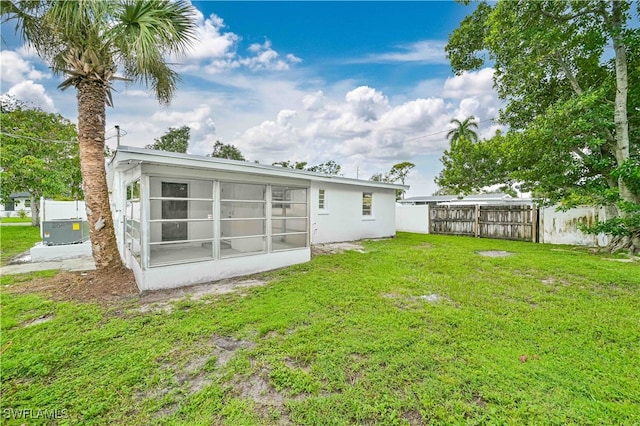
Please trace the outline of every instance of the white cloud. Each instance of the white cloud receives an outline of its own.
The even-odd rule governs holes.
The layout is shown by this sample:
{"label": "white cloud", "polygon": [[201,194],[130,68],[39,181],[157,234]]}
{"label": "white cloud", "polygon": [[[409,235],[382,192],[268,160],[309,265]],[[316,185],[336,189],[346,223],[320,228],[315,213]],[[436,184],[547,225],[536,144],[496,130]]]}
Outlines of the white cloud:
{"label": "white cloud", "polygon": [[311,94],[305,95],[302,99],[304,109],[308,111],[312,111],[319,110],[322,106],[324,102],[324,92],[320,90]]}
{"label": "white cloud", "polygon": [[466,72],[461,75],[448,78],[444,84],[442,95],[448,98],[465,98],[471,96],[481,96],[486,95],[495,96],[495,91],[493,87],[494,68],[485,68],[478,71]]}
{"label": "white cloud", "polygon": [[209,117],[211,113],[211,109],[209,105],[205,104],[201,104],[196,107],[187,111],[177,111],[174,109],[164,109],[157,112],[152,115],[151,119],[157,122],[165,123],[169,127],[181,126],[186,124],[191,126],[193,123],[197,123]]}
{"label": "white cloud", "polygon": [[433,119],[446,113],[445,108],[445,102],[441,99],[432,98],[428,99],[419,99],[405,103],[391,110],[379,119],[384,128],[419,132],[424,130],[431,126]]}
{"label": "white cloud", "polygon": [[272,48],[271,40],[266,39],[263,44],[257,43],[251,44],[247,50],[250,55],[244,56],[239,54],[238,49],[241,39],[239,35],[229,31],[225,31],[226,26],[222,18],[214,14],[206,18],[199,10],[196,21],[197,41],[185,58],[174,58],[175,62],[182,63],[181,72],[196,74],[202,71],[208,74],[218,74],[227,71],[244,67],[252,71],[282,71],[290,69],[291,65],[301,62],[300,58],[290,53],[283,56]]}
{"label": "white cloud", "polygon": [[[391,162],[430,152],[439,152],[448,145],[444,134],[448,128],[450,119],[462,113],[475,102],[473,98],[464,100],[456,106],[446,102],[443,98],[420,98],[392,106],[385,95],[376,89],[366,86],[361,86],[347,92],[342,99],[329,99],[320,91],[304,94],[299,99],[302,109],[296,113],[291,110],[283,110],[276,114],[277,118],[252,126],[231,139],[231,143],[244,147],[254,155],[263,156],[262,160],[269,162],[285,159],[318,162],[334,159],[364,156],[384,162]],[[288,151],[288,158],[276,158],[264,147],[275,143],[278,152]],[[429,137],[424,135],[435,134]]]}
{"label": "white cloud", "polygon": [[287,54],[283,60],[279,53],[272,49],[271,41],[267,39],[263,44],[256,43],[252,44],[247,50],[255,55],[254,56],[240,59],[238,62],[252,70],[270,70],[279,71],[288,70],[292,64],[301,62],[301,59],[292,54]]}
{"label": "white cloud", "polygon": [[189,58],[198,60],[223,58],[232,57],[234,54],[234,46],[240,40],[239,36],[231,32],[221,32],[225,26],[223,19],[214,14],[205,19],[203,14],[198,11],[196,22],[197,26],[196,33],[198,41],[193,46],[189,54]]}
{"label": "white cloud", "polygon": [[481,121],[479,132],[480,137],[491,137],[497,127],[488,122],[498,105],[495,93],[457,98],[445,98],[441,96],[419,96],[393,101],[382,91],[370,86],[359,86],[341,81],[331,84],[314,84],[312,89],[302,90],[298,80],[284,79],[276,75],[247,77],[233,74],[228,79],[221,76],[212,81],[229,82],[233,88],[213,87],[179,91],[171,106],[160,109],[153,97],[134,90],[135,97],[115,100],[120,108],[109,110],[109,127],[116,123],[129,133],[121,142],[127,145],[144,146],[163,134],[169,127],[187,125],[192,128],[189,152],[195,154],[207,154],[216,140],[236,145],[249,161],[257,160],[264,164],[282,160],[305,161],[313,165],[333,159],[341,165],[346,176],[368,178],[375,173],[388,171],[392,165],[400,161],[412,161],[418,165],[407,182],[413,186],[412,195],[424,195],[434,191],[433,179],[441,167],[438,159],[448,144],[445,133],[451,128],[450,120],[473,114]]}
{"label": "white cloud", "polygon": [[22,55],[15,51],[7,50],[2,50],[0,53],[0,62],[2,65],[0,69],[0,77],[2,82],[12,84],[19,83],[25,80],[39,80],[47,77],[47,75],[35,69],[31,63],[23,59]]}
{"label": "white cloud", "polygon": [[448,78],[443,85],[442,96],[459,102],[453,117],[462,120],[472,115],[476,117],[481,124],[477,135],[481,138],[489,138],[493,136],[498,129],[506,132],[506,127],[490,122],[498,117],[500,108],[504,107],[504,102],[499,99],[495,90],[493,79],[495,70],[492,68],[486,68],[476,71],[463,73],[462,75]]}
{"label": "white cloud", "polygon": [[278,113],[277,118],[277,123],[279,127],[284,128],[290,128],[292,123],[292,120],[296,117],[297,113],[296,111],[292,110],[283,110]]}
{"label": "white cloud", "polygon": [[[214,84],[209,87],[179,91],[171,106],[160,109],[152,96],[143,97],[141,92],[135,90],[136,98],[115,100],[124,110],[141,111],[140,115],[110,116],[110,123],[118,122],[129,134],[122,143],[143,146],[164,133],[168,127],[188,124],[192,129],[189,153],[202,154],[211,153],[211,147],[216,140],[236,145],[249,161],[257,160],[264,164],[283,160],[306,161],[311,165],[331,160],[341,163],[345,176],[367,178],[375,173],[388,171],[392,165],[400,161],[411,161],[417,164],[416,177],[420,172],[420,179],[414,182],[410,177],[409,184],[416,185],[410,193],[417,195],[433,192],[433,179],[441,167],[438,158],[449,143],[446,136],[452,118],[464,118],[473,114],[481,121],[479,135],[486,138],[494,134],[496,127],[487,120],[496,117],[499,104],[496,93],[479,85],[487,71],[460,79],[451,79],[446,90],[469,91],[468,96],[444,97],[444,79],[439,83],[422,82],[419,87],[432,87],[430,95],[410,91],[402,95],[395,93],[393,102],[386,93],[371,86],[360,86],[348,79],[329,84],[303,75],[296,79],[283,78],[280,74],[251,75],[236,73],[208,77]],[[266,47],[264,43],[253,48],[255,52]]]}
{"label": "white cloud", "polygon": [[413,62],[437,64],[443,64],[448,63],[444,51],[446,42],[435,40],[424,40],[408,44],[398,45],[394,51],[381,53],[376,53],[370,54],[362,58],[356,58],[347,62],[351,63],[384,63],[407,62]]}
{"label": "white cloud", "polygon": [[387,98],[380,92],[367,86],[361,86],[349,92],[345,96],[345,100],[350,106],[352,111],[356,117],[363,119],[367,121],[375,120],[382,112],[386,111],[389,107]]}
{"label": "white cloud", "polygon": [[25,80],[12,86],[6,93],[8,95],[28,104],[38,107],[47,112],[56,112],[53,100],[47,93],[43,85],[35,83],[30,80]]}

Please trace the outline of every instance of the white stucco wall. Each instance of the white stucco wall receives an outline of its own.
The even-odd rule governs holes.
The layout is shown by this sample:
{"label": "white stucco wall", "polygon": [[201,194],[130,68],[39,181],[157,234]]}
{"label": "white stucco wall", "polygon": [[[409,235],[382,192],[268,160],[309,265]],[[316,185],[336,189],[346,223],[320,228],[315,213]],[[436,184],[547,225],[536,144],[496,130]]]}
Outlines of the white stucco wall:
{"label": "white stucco wall", "polygon": [[214,260],[202,262],[169,265],[150,268],[146,270],[142,270],[134,259],[129,257],[129,267],[133,269],[140,291],[167,289],[219,280],[222,279],[251,274],[275,269],[309,261],[311,256],[309,248],[293,250]]}
{"label": "white stucco wall", "polygon": [[598,235],[586,234],[579,230],[578,224],[583,223],[588,225],[593,224],[598,221],[602,221],[608,219],[604,208],[585,207],[573,208],[567,211],[556,211],[556,207],[548,207],[540,210],[540,242],[552,244],[563,244],[589,246],[605,246],[609,243],[609,238],[603,234]]}
{"label": "white stucco wall", "polygon": [[404,205],[396,204],[396,230],[398,231],[429,234],[429,205]]}
{"label": "white stucco wall", "polygon": [[[311,182],[311,243],[316,244],[357,240],[367,238],[377,238],[394,236],[396,228],[395,218],[395,189],[375,188],[353,185],[346,185],[321,182]],[[363,192],[372,193],[372,216],[362,216],[362,196]],[[325,189],[325,210],[319,210],[319,189]]]}

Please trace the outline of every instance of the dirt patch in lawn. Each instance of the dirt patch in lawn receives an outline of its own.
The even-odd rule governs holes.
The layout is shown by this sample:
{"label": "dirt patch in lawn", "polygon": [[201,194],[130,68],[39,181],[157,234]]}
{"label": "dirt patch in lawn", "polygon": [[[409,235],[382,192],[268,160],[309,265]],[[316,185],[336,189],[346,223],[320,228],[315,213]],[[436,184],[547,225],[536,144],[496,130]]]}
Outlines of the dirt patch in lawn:
{"label": "dirt patch in lawn", "polygon": [[216,365],[219,367],[224,367],[233,357],[238,350],[243,349],[250,349],[255,347],[255,342],[240,340],[224,337],[215,336],[211,339],[214,346],[213,354],[217,359]]}
{"label": "dirt patch in lawn", "polygon": [[45,293],[55,300],[87,302],[97,302],[104,305],[109,305],[138,295],[138,289],[132,272],[125,268],[121,268],[107,274],[100,274],[96,271],[80,272],[61,272],[52,277],[36,278],[30,281],[11,286],[4,287],[9,292],[18,294],[35,293]]}
{"label": "dirt patch in lawn", "polygon": [[312,248],[312,255],[335,254],[347,251],[355,251],[361,253],[365,253],[364,247],[360,243],[346,242],[342,242],[340,243],[332,243],[313,245]]}
{"label": "dirt patch in lawn", "polygon": [[171,312],[171,303],[188,297],[192,300],[197,300],[210,295],[221,295],[244,290],[253,287],[266,285],[267,281],[254,278],[240,277],[173,289],[152,291],[140,294],[131,270],[123,268],[107,274],[100,274],[96,271],[78,272],[69,272],[63,271],[52,277],[35,278],[29,281],[2,287],[8,292],[18,294],[43,293],[55,300],[82,302],[96,302],[102,305],[109,306],[140,296],[140,312],[159,311]]}
{"label": "dirt patch in lawn", "polygon": [[141,309],[142,313],[151,310],[161,310],[170,311],[170,308],[166,308],[166,304],[188,297],[192,300],[198,300],[206,296],[227,294],[254,287],[267,285],[267,281],[251,278],[245,276],[183,287],[172,289],[148,291],[142,293],[140,299]]}
{"label": "dirt patch in lawn", "polygon": [[33,326],[44,323],[48,322],[54,319],[54,315],[44,315],[39,317],[32,320],[26,322],[22,324],[22,327],[26,328],[27,327]]}
{"label": "dirt patch in lawn", "polygon": [[482,256],[489,257],[499,258],[500,257],[507,257],[512,255],[515,253],[505,251],[493,250],[491,251],[478,251],[477,253]]}

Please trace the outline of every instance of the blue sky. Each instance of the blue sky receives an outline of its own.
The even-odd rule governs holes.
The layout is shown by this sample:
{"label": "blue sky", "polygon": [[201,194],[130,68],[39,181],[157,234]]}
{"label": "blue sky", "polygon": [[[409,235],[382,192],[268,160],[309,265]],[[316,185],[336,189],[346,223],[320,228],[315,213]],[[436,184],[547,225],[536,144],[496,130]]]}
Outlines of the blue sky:
{"label": "blue sky", "polygon": [[[388,171],[396,162],[411,161],[417,165],[406,182],[412,187],[407,195],[428,195],[436,189],[433,179],[441,169],[439,158],[448,145],[445,135],[452,117],[462,119],[472,114],[480,118],[480,136],[491,136],[497,127],[489,120],[496,117],[500,104],[492,87],[493,69],[487,68],[457,77],[452,74],[444,52],[447,37],[473,8],[452,2],[192,2],[198,10],[198,41],[187,57],[171,58],[183,80],[171,105],[161,107],[144,87],[116,84],[115,107],[107,109],[107,143],[115,147],[114,126],[119,125],[126,132],[121,144],[144,147],[172,127],[188,125],[192,128],[190,154],[207,154],[216,140],[237,145],[248,159],[268,164],[280,160],[307,161],[310,165],[332,160],[342,165],[344,176],[367,178],[375,173]],[[59,81],[39,60],[12,37],[10,28],[3,26],[1,91],[32,102],[46,110],[58,112],[75,122],[77,114],[75,92],[55,89]]]}

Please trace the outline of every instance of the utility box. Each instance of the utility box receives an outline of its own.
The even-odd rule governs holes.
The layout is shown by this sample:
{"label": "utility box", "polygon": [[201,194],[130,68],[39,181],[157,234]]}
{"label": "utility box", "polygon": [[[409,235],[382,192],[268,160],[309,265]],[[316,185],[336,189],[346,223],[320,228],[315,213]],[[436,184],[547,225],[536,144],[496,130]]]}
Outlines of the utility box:
{"label": "utility box", "polygon": [[88,222],[80,219],[58,219],[56,220],[46,221],[42,223],[43,241],[44,245],[58,245],[79,244],[89,240],[89,229]]}

